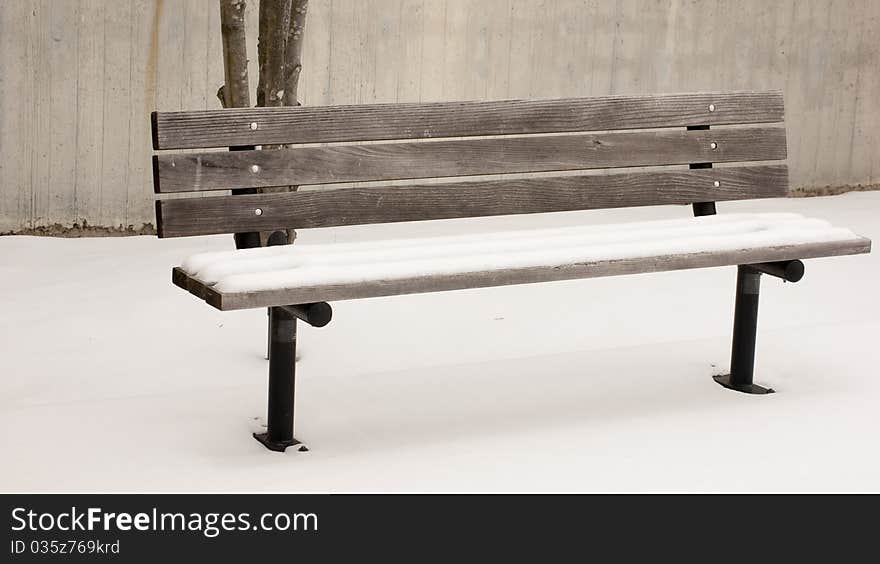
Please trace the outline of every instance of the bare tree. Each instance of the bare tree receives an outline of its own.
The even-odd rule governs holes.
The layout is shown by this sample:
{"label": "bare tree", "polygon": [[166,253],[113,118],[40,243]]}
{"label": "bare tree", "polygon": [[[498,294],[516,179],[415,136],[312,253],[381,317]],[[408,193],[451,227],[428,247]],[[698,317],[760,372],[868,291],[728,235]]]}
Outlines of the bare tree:
{"label": "bare tree", "polygon": [[[257,90],[257,105],[266,107],[299,105],[296,95],[301,68],[301,54],[308,0],[261,0],[259,10],[259,39],[258,44],[259,78]],[[264,188],[261,192],[281,192],[296,191],[298,186]],[[295,230],[287,230],[287,242],[292,243],[296,237]],[[262,244],[266,244],[269,234],[263,232],[261,236]],[[264,150],[278,149],[284,146],[263,146]]]}
{"label": "bare tree", "polygon": [[245,18],[246,0],[220,0],[222,42],[223,46],[224,74],[225,84],[219,88],[217,95],[224,107],[250,107],[247,61]]}
{"label": "bare tree", "polygon": [[[297,99],[298,82],[302,67],[301,57],[308,0],[260,0],[258,42],[257,48],[259,72],[257,88],[257,107],[294,106],[301,105]],[[218,95],[224,107],[249,107],[245,22],[244,17],[247,0],[220,0],[225,78],[226,84],[219,89]],[[258,189],[259,192],[279,192],[296,191],[297,185]],[[292,243],[296,236],[295,231],[287,229],[287,242]],[[260,233],[261,245],[267,244],[269,233]],[[262,146],[263,151],[282,147],[281,146]]]}

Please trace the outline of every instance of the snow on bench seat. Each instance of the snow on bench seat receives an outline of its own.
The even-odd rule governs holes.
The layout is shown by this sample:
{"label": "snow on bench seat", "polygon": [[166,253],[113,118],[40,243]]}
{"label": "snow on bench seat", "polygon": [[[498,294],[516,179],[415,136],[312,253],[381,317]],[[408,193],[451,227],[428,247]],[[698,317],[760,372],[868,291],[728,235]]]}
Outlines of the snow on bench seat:
{"label": "snow on bench seat", "polygon": [[825,221],[787,213],[717,215],[662,221],[510,231],[468,235],[326,244],[302,244],[199,254],[188,257],[175,273],[175,282],[221,309],[259,307],[523,283],[829,256],[869,252],[871,242],[847,229],[835,228]]}

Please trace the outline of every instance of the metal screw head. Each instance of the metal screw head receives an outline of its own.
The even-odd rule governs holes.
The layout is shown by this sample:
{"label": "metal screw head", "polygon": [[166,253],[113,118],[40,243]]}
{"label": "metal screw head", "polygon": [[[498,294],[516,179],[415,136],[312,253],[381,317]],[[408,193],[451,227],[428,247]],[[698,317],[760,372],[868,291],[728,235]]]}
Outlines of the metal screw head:
{"label": "metal screw head", "polygon": [[720,187],[721,184],[719,180],[718,182],[717,180],[713,182],[713,186],[717,188]]}
{"label": "metal screw head", "polygon": [[716,108],[714,104],[709,104],[708,107],[708,111],[710,112],[714,112]]}
{"label": "metal screw head", "polygon": [[716,142],[711,142],[710,144],[710,148],[713,150],[717,149],[717,145],[718,146]]}
{"label": "metal screw head", "polygon": [[256,216],[260,216],[263,214],[263,210],[261,208],[257,208],[253,211]]}
{"label": "metal screw head", "polygon": [[253,173],[257,173],[261,170],[260,169],[259,165],[253,164],[255,165],[251,165],[250,170]]}
{"label": "metal screw head", "polygon": [[253,130],[257,130],[258,128],[258,123],[256,122],[251,122],[250,125],[250,129]]}

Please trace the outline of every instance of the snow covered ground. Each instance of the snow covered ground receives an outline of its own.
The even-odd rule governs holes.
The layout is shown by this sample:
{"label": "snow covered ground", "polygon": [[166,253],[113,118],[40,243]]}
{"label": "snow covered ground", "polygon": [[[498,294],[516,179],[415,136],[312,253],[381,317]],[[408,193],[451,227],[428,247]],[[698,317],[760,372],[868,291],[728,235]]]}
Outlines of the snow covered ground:
{"label": "snow covered ground", "polygon": [[[313,449],[307,453],[272,453],[250,437],[264,415],[266,390],[265,311],[218,312],[170,284],[170,269],[191,253],[229,249],[230,236],[168,240],[149,237],[73,239],[0,237],[0,312],[0,491],[83,491],[489,491],[820,490],[880,491],[880,254],[809,260],[805,279],[793,285],[765,276],[762,286],[756,381],[774,386],[778,394],[751,397],[719,387],[710,376],[728,368],[735,271],[733,267],[334,303],[334,321],[322,330],[300,325],[296,435]],[[344,241],[683,217],[689,208],[663,207],[305,231],[302,241]],[[719,204],[719,212],[798,212],[880,241],[880,191],[830,197]]]}

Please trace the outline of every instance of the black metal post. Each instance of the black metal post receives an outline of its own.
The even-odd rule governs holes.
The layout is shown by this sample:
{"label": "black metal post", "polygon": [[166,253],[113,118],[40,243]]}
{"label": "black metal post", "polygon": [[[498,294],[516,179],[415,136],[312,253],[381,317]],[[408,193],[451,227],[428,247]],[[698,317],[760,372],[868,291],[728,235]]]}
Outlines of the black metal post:
{"label": "black metal post", "polygon": [[713,376],[715,380],[725,387],[746,393],[755,394],[764,394],[773,393],[772,389],[763,387],[753,383],[757,322],[761,272],[747,265],[739,265],[737,273],[737,280],[730,374]]}
{"label": "black metal post", "polygon": [[[234,238],[236,249],[256,248],[261,246],[259,232],[246,232],[244,233],[235,233]],[[230,192],[234,195],[251,194],[257,194],[256,188],[242,188],[240,189],[234,189]],[[244,151],[255,150],[256,146],[234,146],[229,148],[230,151]]]}
{"label": "black metal post", "polygon": [[[716,206],[714,201],[707,202],[694,202],[692,205],[694,217],[696,217],[716,214]],[[700,163],[693,163],[689,164],[689,169],[700,169],[713,168],[713,164],[710,162],[704,162]],[[686,127],[687,131],[704,130],[710,130],[710,125],[695,125]]]}
{"label": "black metal post", "polygon": [[714,215],[716,214],[716,207],[715,202],[696,202],[692,204],[694,216],[697,217],[701,216]]}
{"label": "black metal post", "polygon": [[[267,240],[267,246],[275,246],[287,244],[288,238],[286,232],[280,231],[276,231],[271,233]],[[271,322],[267,324],[267,352],[266,359],[270,359],[271,337],[272,333]],[[271,317],[271,308],[267,308],[267,316]],[[261,246],[259,244],[260,233],[256,233],[258,243],[257,246]]]}
{"label": "black metal post", "polygon": [[254,437],[270,450],[282,452],[290,446],[299,445],[298,451],[309,450],[294,437],[295,362],[296,348],[296,317],[281,307],[271,307],[270,314],[269,383],[268,388],[267,433],[254,433]]}

